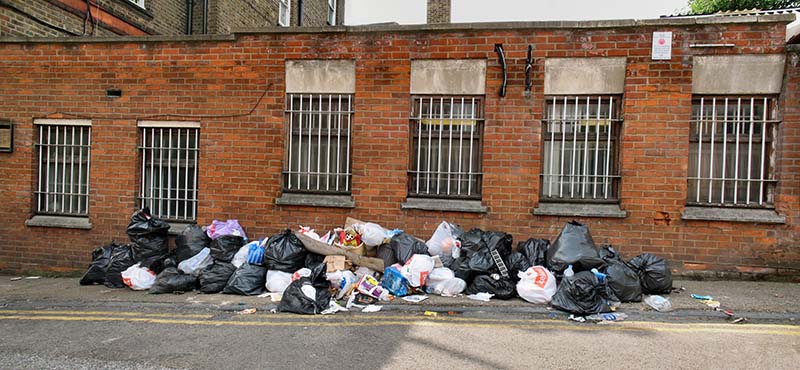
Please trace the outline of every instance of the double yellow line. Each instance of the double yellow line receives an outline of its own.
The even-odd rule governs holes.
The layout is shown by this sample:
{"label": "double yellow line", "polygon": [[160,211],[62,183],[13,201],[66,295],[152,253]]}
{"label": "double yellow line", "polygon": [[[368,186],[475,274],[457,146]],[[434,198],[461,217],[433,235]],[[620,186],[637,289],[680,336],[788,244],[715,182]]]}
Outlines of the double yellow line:
{"label": "double yellow line", "polygon": [[699,333],[800,336],[800,326],[763,324],[697,323],[672,323],[625,321],[612,323],[608,325],[582,324],[556,320],[471,318],[442,316],[434,317],[407,315],[360,315],[303,316],[279,314],[234,315],[227,319],[215,319],[215,314],[186,314],[96,311],[34,310],[0,310],[0,320],[85,322],[89,321],[102,322],[129,322],[170,325],[226,326],[245,327],[297,327],[318,326],[322,327],[397,326],[482,328],[499,329],[523,329],[585,331],[651,332],[670,333]]}

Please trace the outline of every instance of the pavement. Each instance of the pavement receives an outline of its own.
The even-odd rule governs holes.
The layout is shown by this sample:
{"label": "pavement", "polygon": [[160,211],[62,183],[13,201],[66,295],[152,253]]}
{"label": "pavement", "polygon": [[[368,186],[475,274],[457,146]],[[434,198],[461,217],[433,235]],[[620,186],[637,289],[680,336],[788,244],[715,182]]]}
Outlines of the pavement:
{"label": "pavement", "polygon": [[[268,312],[277,306],[268,298],[264,298],[222,294],[202,294],[195,292],[180,294],[149,294],[143,291],[133,291],[129,289],[112,289],[101,285],[81,286],[78,278],[25,277],[0,275],[0,309],[31,308],[88,308],[139,309],[143,308],[164,309],[210,310],[226,312],[254,308],[261,312]],[[695,321],[729,322],[730,318],[726,314],[690,297],[691,294],[710,295],[721,304],[721,309],[733,311],[735,318],[744,317],[749,322],[778,323],[800,326],[800,284],[781,282],[675,280],[673,293],[665,296],[670,299],[674,311],[664,313],[655,311],[644,303],[623,303],[618,310],[637,320],[674,322]],[[419,303],[411,303],[398,299],[381,304],[384,311],[402,313],[422,313],[426,311],[445,313],[485,312],[503,314],[528,314],[541,316],[566,318],[566,314],[544,305],[532,304],[518,298],[506,301],[494,299],[488,302],[473,301],[464,297],[443,297],[429,294],[429,298]]]}

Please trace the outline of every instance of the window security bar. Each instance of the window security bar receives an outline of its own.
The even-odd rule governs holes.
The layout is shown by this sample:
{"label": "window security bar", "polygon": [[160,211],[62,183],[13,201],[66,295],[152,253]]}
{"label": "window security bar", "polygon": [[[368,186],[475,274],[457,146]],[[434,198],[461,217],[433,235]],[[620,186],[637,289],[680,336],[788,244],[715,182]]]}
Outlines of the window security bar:
{"label": "window security bar", "polygon": [[777,132],[779,121],[772,119],[773,99],[765,97],[703,97],[694,100],[691,130],[688,187],[689,204],[702,205],[757,207],[767,207],[773,203],[775,183],[774,172],[775,151],[774,142]]}
{"label": "window security bar", "polygon": [[353,101],[351,95],[327,94],[289,94],[286,112],[288,124],[287,154],[283,172],[284,184],[284,191],[291,192],[346,194],[350,192],[350,138]]}
{"label": "window security bar", "polygon": [[413,99],[412,125],[413,147],[409,186],[409,195],[420,196],[466,198],[480,198],[482,177],[481,166],[482,151],[481,140],[484,124],[481,108],[481,99],[477,97],[421,97]]}
{"label": "window security bar", "polygon": [[140,147],[142,159],[141,180],[139,199],[142,207],[149,207],[154,216],[168,220],[191,221],[196,220],[199,142],[199,130],[195,128],[175,128],[155,127],[151,128],[143,127],[141,132],[142,142]]}
{"label": "window security bar", "polygon": [[616,201],[618,197],[619,178],[618,169],[618,138],[622,121],[619,117],[619,100],[612,96],[573,96],[549,97],[545,108],[544,131],[542,186],[542,197],[551,200],[588,201]]}
{"label": "window security bar", "polygon": [[91,145],[91,127],[85,126],[67,126],[39,125],[39,140],[37,144],[39,157],[38,184],[36,195],[36,205],[37,213],[42,214],[86,216],[88,212],[89,178]]}

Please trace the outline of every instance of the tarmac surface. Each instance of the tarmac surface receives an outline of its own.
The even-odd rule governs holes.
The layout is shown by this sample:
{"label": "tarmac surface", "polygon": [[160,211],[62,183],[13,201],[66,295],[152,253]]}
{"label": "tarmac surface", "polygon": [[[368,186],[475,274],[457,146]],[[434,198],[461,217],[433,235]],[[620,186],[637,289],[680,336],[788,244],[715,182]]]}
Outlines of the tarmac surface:
{"label": "tarmac surface", "polygon": [[[669,295],[674,311],[659,313],[640,303],[625,303],[617,310],[630,316],[624,321],[599,324],[569,321],[567,314],[520,300],[479,302],[460,297],[453,298],[433,296],[418,304],[395,299],[377,313],[343,312],[332,315],[307,316],[270,312],[276,305],[266,298],[194,293],[158,295],[100,286],[79,286],[77,278],[48,278],[12,280],[13,276],[0,276],[0,368],[27,369],[264,369],[507,369],[530,368],[699,369],[718,368],[741,369],[761,368],[794,369],[800,360],[800,283],[675,280],[676,293]],[[725,308],[748,320],[733,323],[733,318],[690,297],[693,293],[713,296]],[[256,308],[254,314],[241,314],[245,308]]]}

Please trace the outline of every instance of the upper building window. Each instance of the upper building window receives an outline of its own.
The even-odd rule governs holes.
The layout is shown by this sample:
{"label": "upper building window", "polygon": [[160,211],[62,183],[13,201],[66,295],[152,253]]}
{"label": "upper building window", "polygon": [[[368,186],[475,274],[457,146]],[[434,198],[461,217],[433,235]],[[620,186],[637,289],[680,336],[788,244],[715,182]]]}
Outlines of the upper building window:
{"label": "upper building window", "polygon": [[157,121],[141,121],[137,124],[140,128],[141,178],[139,197],[140,207],[149,207],[154,216],[164,219],[178,221],[196,221],[198,190],[199,122]]}
{"label": "upper building window", "polygon": [[778,122],[774,116],[775,98],[760,96],[721,96],[717,97],[703,96],[695,96],[692,106],[688,187],[688,205],[701,205],[752,207],[771,207],[774,201],[775,179],[775,139],[778,128]]}
{"label": "upper building window", "polygon": [[286,27],[290,26],[291,12],[291,0],[279,0],[279,17],[278,22],[280,26]]}
{"label": "upper building window", "polygon": [[619,135],[622,123],[619,112],[621,106],[619,96],[553,96],[547,98],[543,131],[543,166],[541,194],[543,200],[594,201],[618,201],[619,197]]}
{"label": "upper building window", "polygon": [[38,160],[38,174],[35,195],[35,208],[38,215],[88,216],[91,143],[91,121],[75,119],[39,119],[34,122],[38,136],[36,144]]}
{"label": "upper building window", "polygon": [[331,25],[336,25],[336,16],[337,0],[328,0],[328,24]]}
{"label": "upper building window", "polygon": [[138,6],[143,9],[145,9],[145,0],[127,0],[130,2]]}

